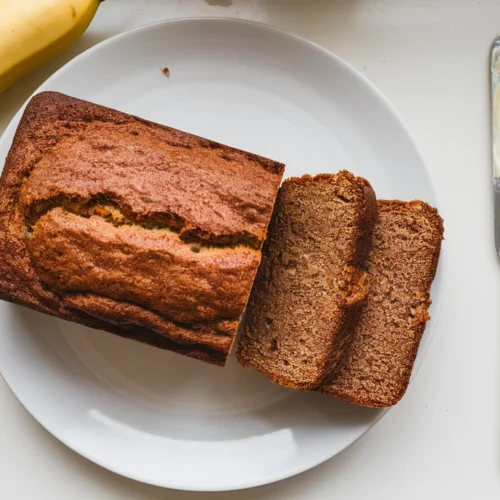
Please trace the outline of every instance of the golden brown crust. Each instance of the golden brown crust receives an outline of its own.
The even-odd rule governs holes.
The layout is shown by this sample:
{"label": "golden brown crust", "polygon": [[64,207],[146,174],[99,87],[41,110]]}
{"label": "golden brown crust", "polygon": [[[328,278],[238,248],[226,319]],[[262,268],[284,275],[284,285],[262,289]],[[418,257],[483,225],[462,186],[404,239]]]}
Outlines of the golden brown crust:
{"label": "golden brown crust", "polygon": [[377,210],[375,194],[367,181],[343,170],[335,175],[326,174],[287,179],[280,189],[276,206],[263,252],[263,260],[256,278],[248,308],[246,325],[237,353],[239,363],[259,371],[278,384],[295,389],[310,389],[317,386],[336,364],[350,341],[353,325],[368,291],[368,277],[363,265],[371,243],[371,231],[375,222]]}
{"label": "golden brown crust", "polygon": [[420,342],[429,316],[430,290],[437,268],[444,229],[443,222],[436,209],[421,201],[404,202],[397,200],[380,200],[378,204],[380,221],[375,225],[373,249],[368,259],[369,270],[372,280],[372,286],[366,304],[354,332],[353,340],[340,363],[318,390],[332,396],[358,405],[376,408],[393,406],[401,399],[407,389]]}
{"label": "golden brown crust", "polygon": [[228,354],[260,260],[260,248],[265,235],[284,168],[282,164],[88,102],[53,92],[45,92],[35,96],[28,105],[18,127],[0,182],[0,298],[69,320],[78,322],[218,364],[223,364]]}
{"label": "golden brown crust", "polygon": [[151,230],[130,225],[116,227],[98,216],[87,218],[69,213],[58,206],[40,218],[26,243],[32,264],[41,280],[53,291],[62,296],[73,293],[92,293],[139,306],[177,323],[211,323],[220,318],[238,318],[245,307],[249,290],[260,260],[258,251],[246,247],[224,248],[197,248],[194,252],[191,246],[179,240],[176,234],[161,230]]}

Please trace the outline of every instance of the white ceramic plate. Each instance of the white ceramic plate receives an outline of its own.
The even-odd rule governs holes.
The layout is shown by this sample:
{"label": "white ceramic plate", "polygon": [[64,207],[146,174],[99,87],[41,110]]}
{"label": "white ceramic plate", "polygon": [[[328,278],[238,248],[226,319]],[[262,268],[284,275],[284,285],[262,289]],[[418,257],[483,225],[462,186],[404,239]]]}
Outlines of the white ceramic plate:
{"label": "white ceramic plate", "polygon": [[[76,452],[115,472],[150,484],[185,490],[230,490],[262,485],[300,473],[334,456],[365,433],[383,413],[359,408],[316,394],[300,393],[278,387],[251,370],[239,367],[232,356],[225,370],[4,303],[0,305],[0,365],[3,376],[21,402],[46,429]],[[437,206],[431,178],[407,129],[389,103],[367,80],[331,53],[309,42],[265,25],[225,19],[186,19],[150,25],[112,38],[77,57],[48,80],[39,90],[56,90],[169,125],[284,162],[287,176],[347,169],[370,179],[380,198],[423,199]],[[5,158],[21,114],[16,115],[0,142],[0,158]],[[418,359],[418,367],[433,331],[432,322],[427,328]],[[433,292],[435,312],[440,290],[438,277]],[[169,79],[159,69],[166,66],[171,70]]]}

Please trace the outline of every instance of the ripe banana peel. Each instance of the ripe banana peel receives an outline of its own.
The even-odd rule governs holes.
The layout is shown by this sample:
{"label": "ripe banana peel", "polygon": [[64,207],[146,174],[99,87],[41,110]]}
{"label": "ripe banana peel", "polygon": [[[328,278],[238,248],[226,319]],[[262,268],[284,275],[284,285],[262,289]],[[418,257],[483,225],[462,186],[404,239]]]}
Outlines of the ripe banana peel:
{"label": "ripe banana peel", "polygon": [[23,76],[47,62],[70,46],[88,27],[96,12],[101,0],[0,0],[0,94]]}

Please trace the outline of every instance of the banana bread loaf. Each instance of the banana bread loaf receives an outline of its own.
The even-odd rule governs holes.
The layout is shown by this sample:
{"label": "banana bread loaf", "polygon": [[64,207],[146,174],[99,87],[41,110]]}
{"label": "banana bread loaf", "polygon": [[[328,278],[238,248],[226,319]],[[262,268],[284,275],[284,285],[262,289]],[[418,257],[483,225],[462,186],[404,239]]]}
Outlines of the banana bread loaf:
{"label": "banana bread loaf", "polygon": [[104,107],[54,92],[44,92],[35,96],[28,105],[19,125],[0,180],[0,298],[52,315],[181,353],[222,366],[230,351],[260,261],[262,245],[284,169],[282,164]]}

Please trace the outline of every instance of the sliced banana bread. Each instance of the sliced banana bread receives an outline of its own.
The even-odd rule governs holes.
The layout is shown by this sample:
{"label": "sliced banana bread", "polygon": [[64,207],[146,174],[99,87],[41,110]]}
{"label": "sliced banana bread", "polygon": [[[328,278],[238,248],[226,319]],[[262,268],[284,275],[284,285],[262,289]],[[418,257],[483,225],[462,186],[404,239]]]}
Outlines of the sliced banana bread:
{"label": "sliced banana bread", "polygon": [[374,229],[373,246],[367,261],[371,285],[369,295],[359,321],[354,330],[353,340],[347,348],[346,353],[330,376],[323,382],[319,390],[333,396],[359,405],[371,407],[388,407],[397,403],[403,396],[407,388],[420,341],[429,317],[430,290],[436,271],[444,230],[442,220],[435,209],[422,202],[378,201],[379,217]]}
{"label": "sliced banana bread", "polygon": [[335,175],[307,176],[286,180],[280,189],[263,251],[263,260],[258,272],[249,303],[246,324],[237,354],[240,365],[255,368],[275,382],[287,387],[303,389],[315,388],[334,367],[347,346],[363,301],[368,291],[368,277],[362,265],[368,253],[377,211],[375,193],[366,180],[343,171]]}
{"label": "sliced banana bread", "polygon": [[260,252],[284,169],[280,163],[110,109],[55,92],[42,92],[31,99],[21,119],[0,180],[0,298],[46,313],[220,365],[225,363],[248,299],[261,256]]}

